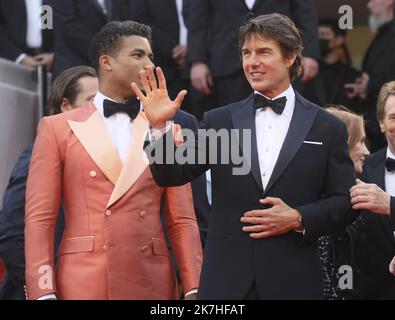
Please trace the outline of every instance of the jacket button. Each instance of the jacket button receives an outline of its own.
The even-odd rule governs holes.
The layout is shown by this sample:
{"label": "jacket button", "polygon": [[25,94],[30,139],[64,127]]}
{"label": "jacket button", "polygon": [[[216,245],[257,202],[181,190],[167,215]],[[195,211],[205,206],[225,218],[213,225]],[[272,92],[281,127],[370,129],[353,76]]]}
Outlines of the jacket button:
{"label": "jacket button", "polygon": [[91,171],[90,174],[91,177],[94,178],[98,175],[97,174],[95,171]]}
{"label": "jacket button", "polygon": [[142,252],[146,252],[147,251],[149,247],[147,246],[143,246],[141,249]]}
{"label": "jacket button", "polygon": [[145,218],[146,214],[146,211],[141,211],[140,213],[140,217],[143,218]]}
{"label": "jacket button", "polygon": [[111,217],[112,212],[110,210],[106,210],[105,213],[105,215],[109,217],[110,215]]}

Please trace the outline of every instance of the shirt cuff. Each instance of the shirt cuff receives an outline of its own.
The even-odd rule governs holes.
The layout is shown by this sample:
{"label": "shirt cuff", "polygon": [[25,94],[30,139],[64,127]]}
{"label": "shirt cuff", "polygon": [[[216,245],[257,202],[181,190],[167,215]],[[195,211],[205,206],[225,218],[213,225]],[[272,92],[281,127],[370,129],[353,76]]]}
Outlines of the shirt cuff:
{"label": "shirt cuff", "polygon": [[52,299],[57,300],[57,298],[55,294],[49,294],[45,295],[41,297],[37,298],[37,300],[48,300]]}
{"label": "shirt cuff", "polygon": [[22,55],[21,53],[15,61],[16,64],[20,64],[22,60],[26,58],[27,56],[27,54],[26,53],[22,53]]}
{"label": "shirt cuff", "polygon": [[198,289],[193,289],[189,291],[185,294],[185,298],[186,297],[193,294],[197,294],[198,293]]}
{"label": "shirt cuff", "polygon": [[148,133],[150,142],[153,143],[154,143],[159,140],[162,136],[172,129],[173,123],[173,121],[169,121],[166,125],[166,127],[159,129],[151,128]]}

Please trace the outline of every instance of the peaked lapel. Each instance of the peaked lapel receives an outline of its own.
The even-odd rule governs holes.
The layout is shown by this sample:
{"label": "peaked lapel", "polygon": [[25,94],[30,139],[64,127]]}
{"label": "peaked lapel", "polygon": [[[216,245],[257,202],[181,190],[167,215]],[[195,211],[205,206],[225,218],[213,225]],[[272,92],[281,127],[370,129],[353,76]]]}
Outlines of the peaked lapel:
{"label": "peaked lapel", "polygon": [[143,149],[145,140],[148,132],[149,123],[144,113],[140,112],[136,119],[133,122],[133,135],[126,160],[112,194],[107,205],[107,209],[109,207],[119,200],[134,184],[148,166],[149,162],[146,154]]}
{"label": "peaked lapel", "polygon": [[295,107],[288,131],[281,149],[276,163],[269,181],[263,195],[266,195],[280,177],[302,145],[314,122],[318,111],[312,108],[306,104],[304,99],[295,91]]}
{"label": "peaked lapel", "polygon": [[117,151],[113,144],[110,136],[101,117],[94,106],[91,103],[87,108],[90,115],[86,121],[80,122],[69,120],[68,124],[73,132],[89,155],[107,178],[115,185],[121,172],[122,164]]}
{"label": "peaked lapel", "polygon": [[[385,190],[385,169],[386,147],[376,153],[374,161],[370,162],[369,168],[366,172],[370,183],[374,183],[382,189]],[[395,238],[390,219],[389,217],[380,215],[378,217],[383,225],[392,243],[395,245]]]}
{"label": "peaked lapel", "polygon": [[263,192],[259,162],[257,147],[255,119],[256,111],[253,107],[254,99],[253,100],[254,94],[252,94],[249,98],[239,103],[232,105],[231,110],[231,115],[233,126],[233,128],[240,130],[239,143],[241,151],[244,150],[243,146],[244,144],[241,133],[243,129],[247,129],[251,130],[251,154],[243,154],[244,158],[251,167],[251,172],[261,192]]}

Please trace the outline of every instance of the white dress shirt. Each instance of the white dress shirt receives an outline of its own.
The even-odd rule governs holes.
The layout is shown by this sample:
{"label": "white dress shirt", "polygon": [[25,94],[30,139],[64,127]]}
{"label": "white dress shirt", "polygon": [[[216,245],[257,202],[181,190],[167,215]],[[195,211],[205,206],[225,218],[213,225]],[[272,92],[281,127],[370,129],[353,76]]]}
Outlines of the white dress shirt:
{"label": "white dress shirt", "polygon": [[254,5],[256,0],[245,0],[245,2],[247,6],[250,10],[252,9]]}
{"label": "white dress shirt", "polygon": [[[395,172],[389,172],[386,168],[385,171],[385,191],[392,196],[395,196]],[[389,148],[387,148],[387,152],[386,157],[390,158],[394,160],[395,160],[395,155],[391,152]]]}
{"label": "white dress shirt", "polygon": [[183,0],[175,0],[176,2],[177,11],[179,24],[180,28],[179,33],[179,44],[184,45],[188,44],[187,43],[187,28],[186,28],[182,12],[183,4]]}
{"label": "white dress shirt", "polygon": [[113,101],[115,101],[105,96],[98,91],[93,101],[93,105],[94,104],[98,112],[102,117],[107,130],[111,137],[113,143],[116,148],[121,159],[122,163],[125,163],[132,137],[133,131],[133,123],[130,118],[126,113],[117,113],[109,117],[108,118],[104,117],[103,104],[104,100],[107,99]]}
{"label": "white dress shirt", "polygon": [[[32,48],[41,48],[42,44],[41,16],[42,0],[25,0],[26,16],[27,19],[26,24],[27,29],[26,36],[26,41],[27,47]],[[21,53],[17,58],[15,62],[18,64],[28,55],[25,53]]]}
{"label": "white dress shirt", "polygon": [[[273,172],[274,167],[276,163],[281,149],[288,131],[295,105],[295,93],[291,85],[288,89],[273,99],[272,100],[285,96],[287,99],[283,113],[279,115],[273,112],[272,108],[262,108],[257,110],[255,118],[256,132],[257,147],[260,171],[263,188],[265,189]],[[256,95],[261,93],[255,92]]]}
{"label": "white dress shirt", "polygon": [[102,9],[103,9],[104,14],[107,15],[108,12],[107,11],[106,2],[105,4],[104,0],[97,0],[97,1]]}

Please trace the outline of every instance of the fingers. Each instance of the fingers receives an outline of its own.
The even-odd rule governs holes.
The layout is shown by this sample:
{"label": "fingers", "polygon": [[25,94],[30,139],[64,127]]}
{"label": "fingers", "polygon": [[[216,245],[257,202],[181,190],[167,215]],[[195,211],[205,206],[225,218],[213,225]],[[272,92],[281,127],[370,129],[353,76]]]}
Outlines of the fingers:
{"label": "fingers", "polygon": [[261,217],[265,215],[267,210],[253,210],[246,212],[244,215],[244,217]]}
{"label": "fingers", "polygon": [[151,93],[152,91],[150,86],[148,82],[147,75],[146,71],[145,70],[141,70],[143,71],[140,71],[140,77],[144,90],[147,95]]}
{"label": "fingers", "polygon": [[279,205],[283,203],[281,199],[280,198],[268,197],[267,198],[259,200],[259,202],[263,205]]}
{"label": "fingers", "polygon": [[139,98],[141,102],[143,102],[145,98],[144,94],[142,92],[135,82],[134,81],[131,85],[132,89],[135,93],[138,98]]}
{"label": "fingers", "polygon": [[153,91],[158,89],[158,86],[156,78],[152,67],[148,67],[148,72],[149,84],[152,90]]}
{"label": "fingers", "polygon": [[356,196],[351,198],[351,203],[353,204],[362,203],[360,202],[365,202],[365,203],[370,201],[370,198],[367,196],[359,195],[361,196]]}
{"label": "fingers", "polygon": [[167,90],[167,86],[165,77],[163,72],[161,68],[159,67],[157,67],[156,70],[157,75],[159,84],[159,89]]}
{"label": "fingers", "polygon": [[174,101],[178,107],[179,108],[182,104],[183,100],[184,101],[186,94],[187,96],[187,91],[185,90],[181,90],[183,91],[179,92],[175,100]]}

